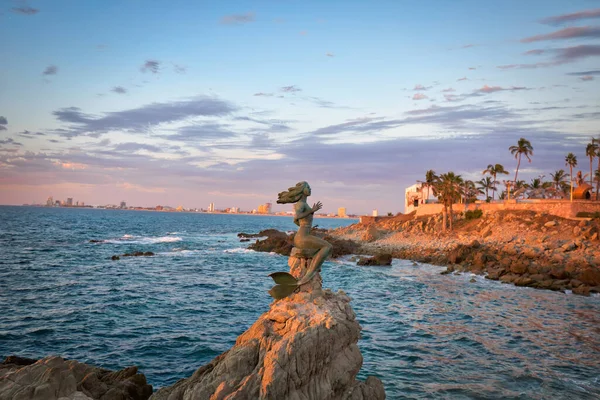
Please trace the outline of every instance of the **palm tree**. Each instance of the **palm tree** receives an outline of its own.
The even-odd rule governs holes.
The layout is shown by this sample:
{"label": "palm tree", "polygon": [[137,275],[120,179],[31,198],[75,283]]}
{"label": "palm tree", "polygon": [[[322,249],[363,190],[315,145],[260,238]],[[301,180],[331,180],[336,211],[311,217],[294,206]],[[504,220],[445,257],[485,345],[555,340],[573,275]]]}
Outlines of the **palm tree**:
{"label": "palm tree", "polygon": [[486,201],[489,202],[490,199],[489,194],[489,190],[491,190],[495,191],[496,189],[495,183],[497,182],[490,177],[488,176],[476,182],[479,184],[479,189],[484,190],[485,190]]}
{"label": "palm tree", "polygon": [[594,174],[594,181],[595,181],[597,185],[596,190],[596,200],[600,200],[600,198],[598,197],[600,189],[600,168],[596,170]]}
{"label": "palm tree", "polygon": [[437,177],[434,170],[427,170],[425,174],[425,183],[427,186],[427,199],[429,199],[429,190],[432,186],[434,183]]}
{"label": "palm tree", "polygon": [[[495,185],[499,183],[497,180],[497,175],[500,174],[508,174],[509,172],[504,169],[503,165],[499,164],[489,164],[486,170],[483,171],[484,176],[487,173],[493,176],[493,185]],[[493,194],[492,199],[495,199],[495,193],[496,189],[494,186],[493,190]],[[486,198],[488,197],[486,193]]]}
{"label": "palm tree", "polygon": [[483,191],[478,188],[472,180],[465,180],[463,186],[463,192],[464,204],[466,205],[470,202],[474,202],[476,201],[478,196],[484,193],[483,192]]}
{"label": "palm tree", "polygon": [[568,153],[568,154],[565,158],[566,166],[567,164],[570,168],[570,200],[573,201],[573,177],[572,173],[573,167],[577,167],[577,160],[576,156],[572,153]]}
{"label": "palm tree", "polygon": [[526,155],[525,156],[530,163],[531,161],[530,155],[533,155],[533,148],[531,144],[528,140],[524,138],[520,138],[516,146],[509,146],[509,150],[515,157],[518,161],[514,181],[517,182],[518,172],[520,165],[522,155]]}
{"label": "palm tree", "polygon": [[563,188],[566,178],[571,175],[565,173],[567,172],[565,172],[563,169],[557,170],[554,174],[550,174],[552,178],[552,182],[554,185],[557,197],[561,192],[565,191],[563,189]]}
{"label": "palm tree", "polygon": [[[596,153],[598,159],[597,164],[597,170],[600,170],[600,137],[596,139],[592,138],[592,143],[596,144],[599,146],[598,148],[597,155]],[[598,193],[600,189],[600,182],[597,182],[596,195],[596,200],[598,200]]]}
{"label": "palm tree", "polygon": [[586,149],[586,156],[588,156],[590,160],[590,185],[593,186],[593,160],[596,156],[600,157],[600,153],[599,144],[598,145],[592,137],[592,142],[587,144]]}
{"label": "palm tree", "polygon": [[454,202],[460,199],[462,192],[462,186],[463,180],[460,175],[457,175],[452,172],[448,172],[437,177],[433,185],[433,191],[443,205],[443,214],[442,212],[443,220],[442,224],[443,226],[443,231],[446,231],[447,217],[449,212],[449,226],[451,231],[453,227],[453,209],[452,207]]}

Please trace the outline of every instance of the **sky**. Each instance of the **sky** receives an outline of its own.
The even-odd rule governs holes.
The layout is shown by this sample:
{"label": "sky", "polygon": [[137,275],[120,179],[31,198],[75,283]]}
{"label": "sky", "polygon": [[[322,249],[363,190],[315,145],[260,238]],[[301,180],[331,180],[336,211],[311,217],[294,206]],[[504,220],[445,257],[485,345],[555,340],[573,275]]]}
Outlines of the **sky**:
{"label": "sky", "polygon": [[[312,186],[311,202],[322,201],[327,213],[346,206],[348,213],[401,212],[404,208],[405,188],[423,179],[429,169],[439,173],[451,171],[477,181],[488,164],[501,163],[513,175],[517,162],[507,149],[524,136],[535,148],[531,163],[522,163],[518,177],[527,181],[565,168],[565,154],[573,151],[584,174],[590,170],[584,146],[600,133],[600,0],[420,1],[273,1],[0,0],[0,204],[45,203],[48,196],[94,204],[162,205],[205,208],[213,201],[216,208],[237,207],[247,211],[277,199],[277,193],[305,180]],[[288,211],[289,205],[274,205],[274,211]]]}

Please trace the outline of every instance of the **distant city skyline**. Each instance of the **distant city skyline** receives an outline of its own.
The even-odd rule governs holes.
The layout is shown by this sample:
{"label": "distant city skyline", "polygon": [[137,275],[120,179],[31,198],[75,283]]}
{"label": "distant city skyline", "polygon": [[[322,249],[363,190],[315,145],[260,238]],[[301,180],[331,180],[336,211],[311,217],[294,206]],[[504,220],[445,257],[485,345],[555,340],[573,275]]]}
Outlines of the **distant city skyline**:
{"label": "distant city skyline", "polygon": [[522,163],[518,178],[528,181],[564,168],[564,156],[571,151],[579,158],[579,169],[586,173],[585,143],[600,135],[600,3],[588,0],[419,2],[338,0],[293,2],[267,1],[194,2],[181,0],[148,2],[7,0],[0,5],[0,32],[5,50],[0,72],[0,204],[44,203],[46,197],[79,199],[87,204],[133,204],[148,207],[161,204],[191,208],[211,204],[250,209],[272,202],[274,212],[290,210],[290,205],[276,205],[277,193],[306,179],[314,191],[308,202],[322,201],[327,214],[346,206],[348,213],[370,215],[375,207],[381,215],[403,211],[405,190],[432,169],[439,173],[451,171],[477,181],[488,164],[501,163],[512,175],[517,163],[507,148],[525,136],[535,148],[532,163]]}

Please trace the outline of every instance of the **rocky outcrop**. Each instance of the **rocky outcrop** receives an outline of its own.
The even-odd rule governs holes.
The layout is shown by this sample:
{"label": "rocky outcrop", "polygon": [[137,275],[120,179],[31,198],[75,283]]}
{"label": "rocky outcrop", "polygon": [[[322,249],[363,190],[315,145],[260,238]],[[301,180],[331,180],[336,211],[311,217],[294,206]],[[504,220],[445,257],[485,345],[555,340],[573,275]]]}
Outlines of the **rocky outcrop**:
{"label": "rocky outcrop", "polygon": [[131,367],[115,372],[91,366],[72,360],[68,360],[55,356],[47,357],[38,361],[11,356],[6,359],[0,366],[0,400],[23,400],[27,399],[44,400],[147,400],[152,393],[152,386],[147,384],[145,376],[137,373],[137,367]]}
{"label": "rocky outcrop", "polygon": [[388,253],[382,253],[369,258],[364,258],[362,257],[358,260],[357,265],[362,266],[390,266],[392,262],[392,255]]}
{"label": "rocky outcrop", "polygon": [[[458,218],[454,221],[454,232],[441,233],[441,216],[426,216],[394,221],[395,218],[364,224],[356,224],[334,230],[328,234],[342,240],[353,240],[357,242],[356,254],[376,255],[385,252],[390,252],[394,258],[408,259],[421,262],[448,266],[446,273],[467,271],[486,275],[486,278],[522,286],[561,291],[571,290],[574,294],[587,295],[600,292],[600,249],[599,243],[600,219],[573,220],[530,211],[500,211],[485,213],[481,218],[468,220],[461,212],[457,214]],[[363,240],[369,237],[374,225],[379,232],[387,232],[377,240]]]}
{"label": "rocky outcrop", "polygon": [[[313,280],[302,286],[291,296],[273,302],[270,307],[247,331],[240,335],[232,348],[200,368],[189,378],[180,380],[172,386],[160,389],[150,398],[154,400],[265,399],[355,399],[377,400],[386,398],[383,386],[378,378],[370,377],[364,382],[357,381],[356,376],[362,366],[362,356],[357,345],[361,328],[350,305],[350,298],[341,291],[337,293],[321,289],[321,279],[318,273]],[[306,272],[295,263],[290,273],[298,278]]]}
{"label": "rocky outcrop", "polygon": [[[266,236],[266,239],[258,240],[247,248],[255,251],[264,252],[274,252],[282,255],[289,256],[292,251],[294,234],[289,235],[283,232],[273,229],[268,229],[256,234],[262,237]],[[312,234],[322,238],[333,246],[331,257],[335,258],[346,255],[352,254],[356,254],[361,245],[357,242],[328,235],[326,230],[313,228]],[[253,234],[241,233],[237,235],[244,238],[249,237],[258,237]]]}
{"label": "rocky outcrop", "polygon": [[131,253],[127,253],[120,255],[114,255],[110,258],[113,260],[120,260],[120,257],[145,257],[152,256],[156,255],[152,252],[149,251],[145,252],[138,251]]}
{"label": "rocky outcrop", "polygon": [[261,252],[274,252],[283,255],[289,255],[293,246],[293,235],[289,235],[283,232],[273,229],[262,231],[258,235],[267,236],[267,239],[259,240],[249,246],[249,249]]}

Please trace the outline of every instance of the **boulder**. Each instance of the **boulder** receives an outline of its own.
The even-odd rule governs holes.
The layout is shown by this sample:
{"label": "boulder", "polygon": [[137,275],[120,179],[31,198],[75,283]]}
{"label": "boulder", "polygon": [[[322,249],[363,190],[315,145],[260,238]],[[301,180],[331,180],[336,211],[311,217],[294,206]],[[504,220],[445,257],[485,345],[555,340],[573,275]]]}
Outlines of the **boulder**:
{"label": "boulder", "polygon": [[89,400],[110,400],[114,399],[127,400],[147,400],[152,393],[152,386],[147,384],[145,376],[137,372],[137,367],[131,367],[115,372],[54,356],[47,357],[33,363],[24,363],[22,359],[12,356],[6,359],[0,366],[0,399],[5,400],[30,399],[51,400],[66,399]]}
{"label": "boulder", "polygon": [[[238,337],[233,347],[196,371],[191,377],[180,380],[171,386],[160,389],[152,395],[152,400],[267,399],[328,399],[377,400],[386,398],[382,383],[378,378],[370,377],[364,382],[357,381],[356,376],[361,367],[363,359],[357,345],[361,328],[350,305],[350,298],[343,292],[334,293],[320,288],[320,277],[318,273],[313,280],[300,288],[290,296],[273,302],[268,310],[245,332]],[[291,274],[299,276],[304,272],[295,269],[296,263],[290,260],[293,265]]]}
{"label": "boulder", "polygon": [[585,296],[589,296],[590,294],[590,287],[586,285],[579,285],[581,286],[573,287],[572,289],[572,293]]}
{"label": "boulder", "polygon": [[285,232],[278,231],[273,229],[260,231],[259,235],[266,235],[267,239],[259,240],[249,246],[249,249],[261,252],[274,252],[283,255],[289,255],[293,246],[293,235],[288,236]]}
{"label": "boulder", "polygon": [[552,227],[557,225],[557,222],[554,220],[547,222],[544,224],[544,227]]}
{"label": "boulder", "polygon": [[510,267],[510,270],[512,273],[520,275],[526,273],[528,268],[528,263],[518,260],[514,260]]}
{"label": "boulder", "polygon": [[372,225],[368,225],[366,229],[362,235],[361,240],[368,242],[370,242],[378,240],[381,236],[381,234],[374,224],[370,224]]}
{"label": "boulder", "polygon": [[600,286],[600,269],[596,268],[588,268],[578,273],[577,279],[583,283],[589,286]]}
{"label": "boulder", "polygon": [[391,265],[392,261],[392,255],[388,253],[381,253],[383,254],[378,254],[373,257],[367,258],[360,258],[356,265],[363,266],[387,266]]}

